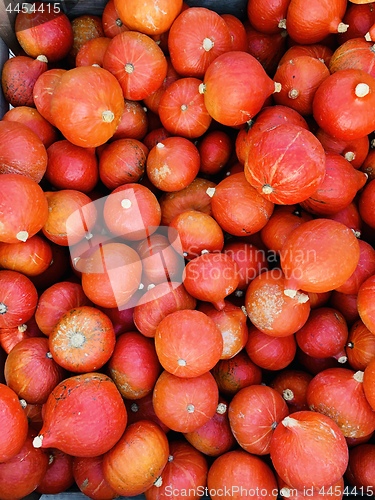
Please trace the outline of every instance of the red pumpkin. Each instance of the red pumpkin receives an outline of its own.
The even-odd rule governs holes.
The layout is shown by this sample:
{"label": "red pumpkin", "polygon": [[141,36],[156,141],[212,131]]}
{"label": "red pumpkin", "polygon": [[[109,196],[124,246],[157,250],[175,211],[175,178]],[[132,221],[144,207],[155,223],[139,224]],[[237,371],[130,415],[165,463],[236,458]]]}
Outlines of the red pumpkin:
{"label": "red pumpkin", "polygon": [[349,455],[349,462],[347,470],[345,474],[345,478],[349,483],[351,485],[369,492],[370,495],[374,487],[374,471],[375,445],[371,444],[362,444],[350,450]]}
{"label": "red pumpkin", "polygon": [[252,324],[249,328],[249,334],[245,349],[251,361],[261,368],[273,371],[281,370],[289,365],[293,360],[295,356],[297,348],[295,337],[294,335],[289,335],[285,337],[277,337],[269,335],[256,328]]}
{"label": "red pumpkin", "polygon": [[146,292],[134,309],[134,322],[139,331],[146,337],[155,337],[157,327],[165,316],[178,310],[189,309],[195,309],[196,305],[196,299],[190,295],[182,284],[174,283],[168,281],[155,286]]}
{"label": "red pumpkin", "polygon": [[[343,476],[348,464],[348,447],[343,434],[335,422],[325,415],[310,411],[300,411],[284,418],[274,431],[271,441],[270,456],[274,467],[278,475],[293,488],[301,490],[305,488],[320,488],[327,487],[339,480]],[[321,468],[324,462],[325,467]]]}
{"label": "red pumpkin", "polygon": [[147,134],[149,122],[149,115],[146,113],[147,109],[143,106],[141,102],[124,99],[125,108],[118,127],[113,135],[111,140],[124,139],[124,138],[142,140],[143,144],[150,150],[149,146],[143,140]]}
{"label": "red pumpkin", "polygon": [[112,190],[124,184],[136,182],[140,180],[145,171],[148,151],[138,139],[126,138],[118,139],[106,145],[100,155],[99,164],[99,172],[100,178],[103,183],[108,189]]}
{"label": "red pumpkin", "polygon": [[172,136],[165,139],[161,142],[157,143],[150,151],[147,157],[146,168],[147,175],[153,185],[158,188],[166,192],[170,192],[179,191],[187,187],[195,178],[199,172],[200,158],[197,147],[186,137]]}
{"label": "red pumpkin", "polygon": [[[217,57],[231,49],[231,39],[229,29],[226,23],[219,14],[204,7],[192,7],[181,12],[171,25],[168,36],[168,48],[172,64],[178,74],[184,77],[188,77],[203,78],[208,67]],[[183,45],[184,51],[180,51]]]}
{"label": "red pumpkin", "polygon": [[61,366],[53,359],[49,349],[49,343],[47,338],[33,337],[22,340],[14,346],[7,356],[4,368],[4,374],[7,385],[21,398],[32,404],[44,404],[47,400],[50,393],[64,378],[65,372]]}
{"label": "red pumpkin", "polygon": [[279,371],[269,385],[280,394],[288,405],[289,413],[309,409],[308,407],[306,395],[308,386],[313,377],[311,374],[305,371],[290,368]]}
{"label": "red pumpkin", "polygon": [[219,394],[217,385],[214,378],[209,371],[200,376],[189,378],[178,377],[167,372],[163,371],[156,382],[153,393],[153,402],[155,413],[160,420],[171,429],[178,432],[190,432],[203,425],[211,419],[215,413],[218,403]]}
{"label": "red pumpkin", "polygon": [[220,359],[230,359],[241,351],[244,347],[248,338],[247,316],[242,308],[235,305],[228,301],[226,301],[225,306],[220,312],[212,305],[208,303],[200,303],[199,310],[205,313],[208,317],[212,319],[219,329],[221,333],[223,341],[223,347]]}
{"label": "red pumpkin", "polygon": [[112,243],[110,242],[96,247],[93,253],[87,259],[83,259],[82,276],[81,281],[84,293],[94,304],[103,307],[111,308],[115,307],[123,309],[137,291],[141,281],[142,265],[138,255],[130,246],[122,243]]}
{"label": "red pumpkin", "polygon": [[236,16],[228,13],[224,13],[220,15],[225,21],[230,32],[232,43],[231,50],[247,51],[247,40],[245,27],[243,21]]}
{"label": "red pumpkin", "polygon": [[236,262],[240,281],[237,288],[237,292],[245,290],[250,282],[257,276],[263,272],[269,269],[269,266],[266,253],[264,250],[250,243],[238,241],[229,241],[224,246],[223,253],[227,254]]}
{"label": "red pumpkin", "polygon": [[167,438],[164,432],[156,423],[147,420],[143,420],[129,425],[120,439],[112,449],[107,452],[103,459],[103,469],[104,477],[108,484],[119,494],[126,496],[134,496],[143,493],[151,487],[154,482],[159,476],[167,463],[169,454],[169,446]]}
{"label": "red pumpkin", "polygon": [[63,493],[74,485],[73,468],[73,457],[56,449],[51,449],[49,455],[48,468],[43,478],[36,489],[37,492],[43,494],[56,494]]}
{"label": "red pumpkin", "polygon": [[344,368],[330,368],[322,371],[316,375],[314,377],[309,384],[306,395],[309,408],[312,410],[328,416],[336,423],[345,437],[350,437],[359,438],[371,434],[375,429],[375,413],[366,398],[363,387],[363,372]]}
{"label": "red pumpkin", "polygon": [[244,496],[244,491],[248,492],[256,500],[264,499],[271,500],[275,500],[278,494],[278,490],[276,478],[274,473],[270,466],[261,458],[248,453],[242,450],[235,450],[225,453],[216,459],[210,467],[207,479],[207,485],[212,498],[219,498],[219,493],[223,491],[230,491],[230,497],[236,500],[241,500]]}
{"label": "red pumpkin", "polygon": [[[336,288],[341,285],[351,276],[359,262],[360,250],[358,241],[352,230],[340,222],[328,219],[318,218],[305,223],[293,230],[284,244],[280,254],[281,266],[286,277],[285,289],[288,294],[294,297],[296,290],[301,289],[308,292],[325,292]],[[339,254],[341,259],[336,259]]]}
{"label": "red pumpkin", "polygon": [[323,306],[312,310],[305,324],[297,331],[295,336],[298,346],[307,354],[313,357],[319,358],[334,357],[341,354],[347,341],[348,335],[348,327],[344,316],[337,310],[328,306]]}
{"label": "red pumpkin", "polygon": [[27,438],[28,428],[28,421],[17,395],[11,388],[4,384],[0,384],[0,399],[2,408],[1,417],[1,423],[4,431],[1,435],[1,443],[0,462],[2,463],[7,462],[16,456],[21,450]]}
{"label": "red pumpkin", "polygon": [[262,66],[255,57],[246,52],[238,51],[229,51],[216,57],[211,63],[204,74],[203,85],[201,90],[204,95],[204,101],[207,109],[212,118],[223,125],[232,126],[237,126],[245,123],[255,116],[260,110],[269,96],[279,90],[279,86],[268,76]]}
{"label": "red pumpkin", "polygon": [[[245,175],[248,182],[264,197],[274,203],[283,204],[292,204],[299,203],[309,197],[321,184],[325,175],[325,155],[322,145],[311,132],[297,125],[285,124],[258,133],[253,141],[249,144],[245,166]],[[271,151],[269,144],[273,144]]]}
{"label": "red pumpkin", "polygon": [[40,75],[47,70],[48,59],[39,53],[35,58],[23,55],[17,55],[6,60],[2,69],[1,81],[3,93],[7,101],[14,107],[21,106],[33,106],[33,86]]}
{"label": "red pumpkin", "polygon": [[91,202],[91,198],[87,195],[75,189],[64,189],[56,191],[47,191],[45,194],[48,204],[48,217],[42,229],[43,234],[49,240],[60,245],[71,246],[77,243],[84,238],[93,229],[97,216],[97,212],[95,204]]}
{"label": "red pumpkin", "polygon": [[[185,498],[196,499],[201,498],[199,492],[204,490],[207,480],[208,464],[203,454],[188,443],[180,439],[181,440],[172,441],[169,446],[169,454],[168,461],[160,475],[151,487],[145,493],[146,500],[158,500],[167,496],[169,491],[173,492],[173,497],[179,499]],[[189,492],[187,496],[181,492]]]}
{"label": "red pumpkin", "polygon": [[[349,161],[354,168],[360,168],[364,162],[369,152],[370,145],[368,136],[364,136],[358,139],[352,140],[339,139],[331,136],[320,128],[314,133],[322,144],[326,152],[331,152],[341,154],[345,159]],[[360,170],[365,171],[369,176],[367,171],[363,169]]]}
{"label": "red pumpkin", "polygon": [[157,111],[161,122],[163,126],[171,135],[184,137],[190,139],[194,139],[203,135],[208,129],[212,121],[204,103],[204,97],[199,91],[199,87],[202,83],[201,79],[190,77],[180,78],[173,82],[166,88],[161,96]]}
{"label": "red pumpkin", "polygon": [[0,174],[20,174],[34,181],[34,182],[39,183],[45,173],[47,165],[47,154],[46,149],[42,141],[37,134],[24,124],[18,122],[6,121],[0,121],[0,139],[2,146],[0,154]]}
{"label": "red pumpkin", "polygon": [[223,348],[223,337],[220,330],[212,319],[203,312],[195,310],[180,310],[169,314],[161,321],[157,327],[155,337],[155,347],[157,355],[161,364],[165,370],[174,375],[181,377],[194,377],[202,375],[212,369],[219,360],[222,354]]}
{"label": "red pumpkin", "polygon": [[67,70],[60,68],[53,68],[42,73],[36,81],[33,88],[33,98],[34,104],[41,115],[54,126],[51,110],[51,103],[54,92],[62,76]]}
{"label": "red pumpkin", "polygon": [[17,106],[19,107],[12,108],[3,115],[2,121],[13,121],[21,123],[27,126],[41,139],[46,149],[47,148],[58,139],[58,133],[54,126],[40,114],[38,110],[33,107],[27,106]]}
{"label": "red pumpkin", "polygon": [[60,7],[52,5],[45,5],[40,2],[36,2],[31,10],[26,11],[22,10],[16,16],[14,28],[17,40],[28,56],[36,57],[42,54],[51,62],[59,61],[67,56],[73,45],[73,32],[70,20]]}
{"label": "red pumpkin", "polygon": [[375,89],[375,78],[362,70],[354,69],[345,69],[332,74],[321,83],[314,96],[313,105],[313,116],[319,127],[330,135],[339,139],[352,140],[361,138],[372,132],[375,127],[375,119],[372,112],[375,101],[374,93]]}
{"label": "red pumpkin", "polygon": [[27,276],[36,276],[47,270],[51,263],[52,259],[52,251],[51,246],[48,241],[37,234],[36,234],[25,241],[26,242],[21,241],[17,243],[0,243],[0,268],[21,272]]}
{"label": "red pumpkin", "polygon": [[112,323],[108,317],[103,312],[96,308],[89,306],[82,306],[71,309],[61,316],[52,330],[49,336],[49,347],[53,358],[56,362],[65,369],[75,373],[84,373],[98,370],[110,359],[116,343],[116,338]]}
{"label": "red pumpkin", "polygon": [[136,100],[140,100],[147,97],[159,88],[162,84],[167,72],[167,61],[165,56],[160,48],[152,38],[145,34],[137,31],[123,31],[112,38],[110,43],[105,53],[103,61],[103,68],[114,75],[122,90],[124,99]]}
{"label": "red pumpkin", "polygon": [[176,192],[168,193],[163,193],[160,199],[160,205],[162,212],[161,224],[168,226],[173,218],[177,215],[187,210],[197,210],[212,215],[211,206],[211,198],[207,193],[207,189],[215,187],[215,183],[207,179],[196,177],[187,187]]}
{"label": "red pumpkin", "polygon": [[86,41],[80,48],[77,53],[75,63],[75,67],[84,66],[90,66],[94,65],[98,66],[103,67],[103,62],[104,56],[110,42],[111,38],[107,37],[97,37]]}
{"label": "red pumpkin", "polygon": [[375,336],[368,329],[361,320],[357,320],[351,327],[349,331],[348,340],[346,346],[346,353],[350,367],[355,370],[364,370],[369,363],[375,356]]}
{"label": "red pumpkin", "polygon": [[0,270],[0,328],[7,328],[16,327],[30,320],[34,314],[38,300],[37,290],[29,278],[20,272],[8,270]]}
{"label": "red pumpkin", "polygon": [[5,500],[20,500],[26,497],[34,491],[42,480],[47,471],[48,465],[48,455],[44,451],[33,447],[33,438],[35,434],[30,430],[22,447],[16,455],[4,462],[0,463],[0,496]]}
{"label": "red pumpkin", "polygon": [[171,25],[180,12],[182,7],[182,0],[165,0],[157,6],[152,0],[147,1],[142,6],[136,5],[130,0],[123,1],[115,0],[114,5],[122,21],[129,29],[150,35],[156,35],[164,33],[169,30]]}
{"label": "red pumpkin", "polygon": [[110,357],[107,367],[109,374],[115,383],[119,391],[124,398],[132,400],[137,400],[151,393],[154,387],[156,381],[162,370],[154,342],[150,339],[145,337],[137,331],[123,333],[117,339],[113,352]]}
{"label": "red pumpkin", "polygon": [[250,0],[247,4],[247,15],[250,22],[256,29],[262,32],[271,34],[276,33],[285,28],[285,20],[290,0],[272,1],[274,2]]}
{"label": "red pumpkin", "polygon": [[219,310],[223,309],[225,305],[224,299],[229,295],[235,291],[239,283],[239,279],[236,264],[228,255],[221,252],[216,253],[205,253],[191,260],[186,266],[184,272],[183,283],[188,293],[199,300],[210,302]]}
{"label": "red pumpkin", "polygon": [[136,400],[130,399],[125,399],[125,405],[127,410],[128,418],[128,425],[141,420],[149,420],[154,422],[160,426],[162,430],[166,433],[170,430],[156,415],[154,410],[153,401],[153,396],[152,392],[145,396]]}
{"label": "red pumpkin", "polygon": [[218,362],[212,370],[211,372],[214,377],[219,389],[220,394],[230,397],[238,392],[243,388],[255,384],[260,384],[262,379],[262,372],[259,366],[252,361],[244,350],[229,359],[223,359]]}
{"label": "red pumpkin", "polygon": [[112,39],[115,35],[120,33],[129,29],[122,21],[119,16],[114,0],[109,0],[105,5],[102,14],[102,25],[105,36]]}
{"label": "red pumpkin", "polygon": [[289,34],[293,40],[299,44],[310,44],[323,41],[330,33],[341,33],[347,31],[347,26],[342,21],[347,5],[345,0],[339,0],[333,3],[328,0],[323,1],[315,0],[311,5],[311,10],[307,13],[305,12],[303,0],[291,0],[289,4],[286,19],[286,26]]}
{"label": "red pumpkin", "polygon": [[375,376],[375,361],[371,360],[367,366],[364,371],[363,380],[363,387],[366,398],[373,410],[375,410],[375,392],[374,388],[375,388],[374,384]]}
{"label": "red pumpkin", "polygon": [[58,189],[71,189],[80,191],[87,194],[93,190],[99,180],[98,163],[94,150],[77,146],[64,139],[55,142],[47,149],[48,161],[45,178],[53,186]]}
{"label": "red pumpkin", "polygon": [[250,185],[242,171],[223,179],[215,188],[208,188],[208,193],[211,197],[212,214],[223,230],[235,236],[246,236],[256,233],[264,227],[274,211],[274,204],[258,193],[255,188]]}
{"label": "red pumpkin", "polygon": [[88,497],[94,500],[106,500],[118,498],[118,493],[111,487],[104,477],[103,466],[103,462],[104,454],[96,457],[74,457],[73,464],[73,474],[75,482],[81,492]]}
{"label": "red pumpkin", "polygon": [[[56,386],[49,396],[45,406],[43,426],[38,435],[33,439],[34,448],[49,448],[54,447],[70,455],[78,457],[96,457],[110,450],[121,437],[125,429],[127,421],[126,409],[121,396],[112,380],[104,374],[98,373],[85,373],[85,374],[69,377]],[[110,420],[112,426],[107,426]]]}
{"label": "red pumpkin", "polygon": [[[286,30],[282,29],[276,33],[270,34],[256,30],[250,23],[246,22],[245,27],[247,39],[247,47],[246,51],[260,62],[267,74],[273,77],[277,69],[279,62],[287,47]],[[280,83],[274,78],[278,85],[277,92],[280,88]]]}
{"label": "red pumpkin", "polygon": [[83,14],[76,17],[71,21],[73,32],[73,45],[68,55],[68,59],[74,67],[75,58],[80,48],[89,40],[98,37],[104,36],[104,33],[101,16],[90,14]]}
{"label": "red pumpkin", "polygon": [[272,388],[264,385],[259,385],[255,384],[242,389],[235,394],[229,405],[228,414],[231,429],[237,441],[242,448],[249,453],[257,455],[265,455],[269,454],[272,435],[274,430],[281,420],[289,414],[288,406],[280,394]]}
{"label": "red pumpkin", "polygon": [[363,221],[369,226],[374,229],[375,227],[375,221],[374,212],[373,208],[375,203],[375,182],[371,179],[359,195],[358,206],[359,213]]}
{"label": "red pumpkin", "polygon": [[334,51],[329,64],[329,69],[332,74],[340,70],[349,69],[359,69],[369,74],[374,77],[375,76],[375,72],[373,68],[375,60],[374,53],[372,49],[373,43],[363,38],[353,38],[355,39],[350,39],[344,42]]}
{"label": "red pumpkin", "polygon": [[119,236],[128,240],[141,240],[149,236],[156,231],[160,223],[161,213],[160,206],[156,197],[151,190],[141,184],[133,183],[129,183],[121,185],[110,193],[109,197],[106,197],[103,209],[104,220],[112,235]]}
{"label": "red pumpkin", "polygon": [[118,81],[110,72],[102,68],[93,66],[83,66],[68,70],[62,75],[52,95],[50,111],[53,122],[69,142],[82,147],[96,147],[103,144],[112,137],[120,121],[124,108],[123,94]]}
{"label": "red pumpkin", "polygon": [[206,455],[215,457],[221,455],[234,448],[236,441],[231,430],[228,417],[228,403],[221,397],[220,397],[217,409],[213,417],[205,424],[191,432],[185,433],[184,434],[185,439],[198,450]]}
{"label": "red pumpkin", "polygon": [[284,292],[285,288],[286,280],[283,274],[279,272],[271,270],[261,274],[251,282],[246,292],[245,301],[245,305],[248,316],[252,324],[264,333],[277,337],[282,337],[291,335],[301,328],[306,322],[310,313],[310,306],[307,295],[299,292],[292,298],[286,296]]}

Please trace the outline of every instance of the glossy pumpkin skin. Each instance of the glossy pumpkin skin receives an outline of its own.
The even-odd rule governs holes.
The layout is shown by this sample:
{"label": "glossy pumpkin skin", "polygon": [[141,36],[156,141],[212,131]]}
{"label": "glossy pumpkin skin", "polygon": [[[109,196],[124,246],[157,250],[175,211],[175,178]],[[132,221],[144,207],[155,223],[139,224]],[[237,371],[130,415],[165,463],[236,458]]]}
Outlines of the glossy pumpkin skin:
{"label": "glossy pumpkin skin", "polygon": [[74,484],[73,469],[73,457],[62,452],[56,449],[51,449],[49,455],[49,461],[47,470],[42,480],[39,484],[36,490],[38,493],[51,494],[55,494],[62,493],[69,489]]}
{"label": "glossy pumpkin skin", "polygon": [[0,398],[3,410],[1,416],[2,427],[3,431],[1,435],[1,451],[0,458],[1,462],[6,462],[10,460],[18,454],[26,441],[28,430],[28,421],[17,395],[11,388],[4,384],[0,384]]}
{"label": "glossy pumpkin skin", "polygon": [[112,137],[120,121],[124,108],[123,94],[117,79],[108,71],[100,67],[88,66],[72,68],[62,75],[51,100],[51,115],[54,124],[71,143],[83,147],[96,147],[102,145]]}
{"label": "glossy pumpkin skin", "polygon": [[368,73],[372,76],[375,76],[375,71],[373,70],[374,60],[374,53],[372,50],[373,43],[368,41],[364,38],[359,38],[357,39],[350,39],[341,44],[335,51],[332,56],[330,61],[329,68],[331,73],[335,73],[337,71],[345,69],[359,69]]}
{"label": "glossy pumpkin skin", "polygon": [[[375,79],[370,75],[362,70],[354,69],[345,69],[332,74],[320,84],[314,96],[313,105],[313,116],[319,127],[332,136],[341,139],[358,139],[367,135],[375,128],[375,121],[372,112],[375,101],[374,93],[375,85]],[[357,87],[359,84],[364,84],[364,86]]]}
{"label": "glossy pumpkin skin", "polygon": [[359,488],[373,488],[374,463],[375,453],[375,446],[372,444],[361,444],[350,450],[349,455],[349,461],[348,468],[345,474],[345,478],[350,484]]}
{"label": "glossy pumpkin skin", "polygon": [[108,317],[101,311],[95,307],[87,306],[82,306],[71,309],[61,316],[57,323],[54,327],[49,336],[49,344],[51,353],[54,360],[65,369],[75,373],[84,373],[98,370],[109,360],[115,347],[116,337],[112,323]]}
{"label": "glossy pumpkin skin", "polygon": [[48,241],[37,234],[28,238],[25,242],[13,243],[0,243],[0,268],[17,271],[29,276],[35,276],[47,270],[51,263],[52,259],[52,250]]}
{"label": "glossy pumpkin skin", "polygon": [[46,402],[49,395],[56,385],[62,381],[65,375],[65,370],[50,356],[48,339],[40,337],[35,337],[31,338],[26,338],[15,345],[7,357],[4,368],[5,379],[8,386],[14,390],[18,397],[31,404],[42,404]]}
{"label": "glossy pumpkin skin", "polygon": [[143,493],[152,486],[155,480],[160,474],[168,461],[169,451],[169,447],[168,440],[164,432],[156,423],[146,420],[142,420],[128,426],[121,438],[113,448],[107,452],[103,459],[103,469],[104,477],[110,486],[119,494],[126,496],[133,496]]}
{"label": "glossy pumpkin skin", "polygon": [[[360,250],[358,242],[352,230],[338,221],[320,218],[306,222],[294,230],[287,239],[281,251],[281,266],[286,276],[286,287],[294,290],[301,289],[308,292],[324,292],[335,289],[346,281],[354,271],[359,261]],[[337,260],[337,255],[340,255],[340,261]]]}
{"label": "glossy pumpkin skin", "polygon": [[[68,454],[78,457],[94,457],[105,453],[115,445],[122,435],[125,429],[127,421],[127,414],[123,400],[114,383],[109,377],[100,373],[91,372],[70,377],[59,383],[51,393],[46,403],[42,429],[34,441],[34,446],[45,448],[55,447]],[[112,425],[108,428],[107,422],[112,421]]]}
{"label": "glossy pumpkin skin", "polygon": [[51,110],[51,103],[54,92],[62,76],[67,70],[60,68],[52,68],[54,69],[49,69],[40,75],[36,81],[33,88],[33,99],[35,107],[44,118],[54,126]]}
{"label": "glossy pumpkin skin", "polygon": [[123,333],[118,337],[112,354],[108,363],[108,373],[114,381],[119,391],[124,398],[132,400],[136,400],[146,396],[151,393],[156,381],[162,370],[155,348],[154,342],[150,339],[145,337],[137,331]]}

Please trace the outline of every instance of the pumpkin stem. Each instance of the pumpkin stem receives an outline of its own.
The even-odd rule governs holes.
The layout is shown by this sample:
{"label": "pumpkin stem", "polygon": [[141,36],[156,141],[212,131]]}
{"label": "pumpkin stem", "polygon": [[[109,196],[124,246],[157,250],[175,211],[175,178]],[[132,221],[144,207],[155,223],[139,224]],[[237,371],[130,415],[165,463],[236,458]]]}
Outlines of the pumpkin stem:
{"label": "pumpkin stem", "polygon": [[163,482],[162,478],[163,477],[159,476],[154,483],[154,486],[158,488],[162,486]]}
{"label": "pumpkin stem", "polygon": [[291,89],[288,93],[288,97],[292,99],[296,99],[299,95],[299,91],[296,89]]}
{"label": "pumpkin stem", "polygon": [[25,323],[20,325],[17,328],[20,333],[24,333],[27,329],[27,325]]}
{"label": "pumpkin stem", "polygon": [[337,27],[337,32],[340,33],[344,33],[348,30],[349,26],[349,25],[342,22],[340,22]]}
{"label": "pumpkin stem", "polygon": [[355,158],[355,153],[352,151],[348,151],[350,152],[346,152],[344,156],[345,159],[350,162],[354,160]]}
{"label": "pumpkin stem", "polygon": [[291,298],[294,298],[297,294],[297,290],[291,289],[285,289],[284,292],[285,295]]}
{"label": "pumpkin stem", "polygon": [[114,120],[115,116],[113,112],[109,110],[107,110],[102,112],[102,118],[103,122],[107,123],[111,123]]}
{"label": "pumpkin stem", "polygon": [[41,62],[48,63],[48,60],[46,56],[44,55],[38,55],[36,59],[37,60]]}
{"label": "pumpkin stem", "polygon": [[282,496],[286,498],[289,498],[291,495],[290,488],[286,487],[282,487],[284,488],[281,488],[279,494],[280,492],[280,496]]}
{"label": "pumpkin stem", "polygon": [[248,314],[245,306],[243,305],[242,304],[241,309],[242,311],[247,318]]}
{"label": "pumpkin stem", "polygon": [[206,192],[207,195],[212,198],[214,196],[215,192],[215,188],[211,187],[207,189]]}
{"label": "pumpkin stem", "polygon": [[124,68],[126,73],[131,74],[134,70],[134,65],[131,63],[126,63]]}
{"label": "pumpkin stem", "polygon": [[209,38],[206,37],[203,41],[202,48],[207,52],[211,50],[214,46],[214,42]]}
{"label": "pumpkin stem", "polygon": [[299,425],[298,421],[295,419],[289,416],[287,416],[280,422],[286,427],[298,427]]}
{"label": "pumpkin stem", "polygon": [[8,309],[6,305],[2,302],[0,302],[0,314],[4,314],[6,313]]}
{"label": "pumpkin stem", "polygon": [[364,37],[366,41],[370,41],[368,42],[372,41],[371,36],[369,32],[367,32]]}
{"label": "pumpkin stem", "polygon": [[266,184],[262,186],[262,193],[267,195],[272,193],[273,191],[273,187],[268,184]]}
{"label": "pumpkin stem", "polygon": [[227,405],[224,403],[219,403],[217,407],[217,408],[216,412],[221,415],[226,413],[227,409]]}
{"label": "pumpkin stem", "polygon": [[206,85],[203,83],[201,83],[198,88],[198,90],[200,94],[204,94],[206,89]]}
{"label": "pumpkin stem", "polygon": [[370,88],[368,84],[364,83],[359,83],[355,88],[355,95],[360,98],[363,97],[365,97],[370,92]]}
{"label": "pumpkin stem", "polygon": [[187,364],[186,360],[182,359],[178,359],[177,363],[179,367],[180,366],[186,366]]}
{"label": "pumpkin stem", "polygon": [[33,443],[34,448],[40,448],[42,447],[43,439],[43,435],[38,435],[33,439]]}
{"label": "pumpkin stem", "polygon": [[119,27],[121,27],[123,24],[120,18],[117,18],[115,22],[115,24]]}
{"label": "pumpkin stem", "polygon": [[282,393],[282,395],[285,401],[290,401],[294,398],[294,394],[292,390],[290,389],[284,389]]}
{"label": "pumpkin stem", "polygon": [[286,29],[286,19],[281,19],[278,24],[278,28],[282,29]]}
{"label": "pumpkin stem", "polygon": [[26,231],[19,231],[16,235],[16,239],[25,243],[29,236],[29,233]]}
{"label": "pumpkin stem", "polygon": [[281,83],[277,82],[274,82],[274,93],[278,93],[281,92],[282,88],[282,87]]}
{"label": "pumpkin stem", "polygon": [[27,403],[25,399],[20,399],[19,401],[22,408],[25,409],[27,407]]}
{"label": "pumpkin stem", "polygon": [[353,377],[356,381],[361,383],[363,382],[364,372],[362,371],[357,371],[353,376]]}
{"label": "pumpkin stem", "polygon": [[121,200],[121,207],[127,209],[129,209],[132,205],[131,200],[124,198],[126,199]]}
{"label": "pumpkin stem", "polygon": [[188,404],[186,408],[188,413],[194,413],[195,409],[194,405],[192,404]]}

